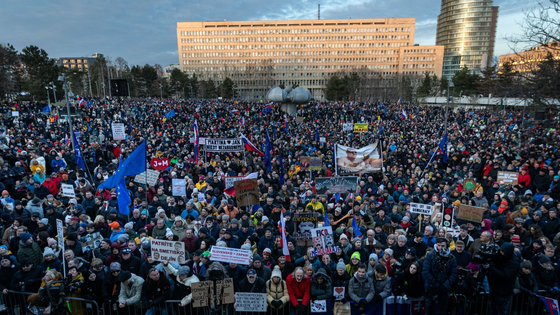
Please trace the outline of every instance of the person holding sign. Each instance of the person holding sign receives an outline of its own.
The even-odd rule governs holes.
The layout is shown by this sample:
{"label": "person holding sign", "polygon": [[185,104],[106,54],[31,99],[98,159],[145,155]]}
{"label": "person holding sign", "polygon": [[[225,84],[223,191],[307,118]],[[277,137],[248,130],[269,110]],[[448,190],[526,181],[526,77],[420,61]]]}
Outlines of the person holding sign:
{"label": "person holding sign", "polygon": [[[249,269],[247,272],[247,277],[241,281],[238,288],[238,292],[263,293],[266,293],[265,281],[261,278],[257,276],[257,272],[253,269]],[[236,304],[234,304],[234,308],[237,308]]]}
{"label": "person holding sign", "polygon": [[190,268],[187,266],[182,266],[177,269],[166,261],[162,262],[165,272],[170,275],[174,276],[175,285],[173,291],[172,300],[178,300],[182,301],[179,304],[182,308],[192,303],[192,297],[191,288],[192,284],[199,282],[198,277],[192,274]]}

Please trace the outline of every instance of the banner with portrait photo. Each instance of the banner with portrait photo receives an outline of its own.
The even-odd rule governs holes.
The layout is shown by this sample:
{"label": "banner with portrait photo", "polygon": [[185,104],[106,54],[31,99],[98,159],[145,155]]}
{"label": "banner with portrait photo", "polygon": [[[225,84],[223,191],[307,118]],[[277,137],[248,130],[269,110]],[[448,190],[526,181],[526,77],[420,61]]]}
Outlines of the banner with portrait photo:
{"label": "banner with portrait photo", "polygon": [[319,177],[315,179],[315,193],[318,195],[344,194],[349,193],[355,193],[356,191],[358,181],[358,177]]}
{"label": "banner with portrait photo", "polygon": [[337,173],[342,175],[346,174],[367,173],[378,172],[382,171],[382,153],[379,141],[376,142],[367,146],[357,149],[337,144],[336,147]]}

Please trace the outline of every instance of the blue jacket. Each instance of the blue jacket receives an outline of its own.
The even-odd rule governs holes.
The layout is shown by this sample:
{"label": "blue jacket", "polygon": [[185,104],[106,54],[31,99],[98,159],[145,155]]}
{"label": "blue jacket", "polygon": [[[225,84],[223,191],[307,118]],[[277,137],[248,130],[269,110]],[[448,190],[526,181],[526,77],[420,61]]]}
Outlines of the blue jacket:
{"label": "blue jacket", "polygon": [[110,239],[111,243],[116,242],[118,241],[118,237],[121,235],[126,233],[125,229],[124,228],[120,228],[120,230],[116,232],[113,231],[110,236]]}

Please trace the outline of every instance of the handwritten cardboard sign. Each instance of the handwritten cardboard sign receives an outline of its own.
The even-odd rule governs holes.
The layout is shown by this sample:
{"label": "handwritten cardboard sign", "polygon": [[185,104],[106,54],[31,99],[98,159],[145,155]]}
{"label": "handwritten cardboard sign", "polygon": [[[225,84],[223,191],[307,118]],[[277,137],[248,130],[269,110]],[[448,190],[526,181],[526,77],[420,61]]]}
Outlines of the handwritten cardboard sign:
{"label": "handwritten cardboard sign", "polygon": [[457,216],[457,218],[469,221],[476,222],[481,222],[483,217],[484,211],[485,209],[483,208],[471,206],[460,204],[459,206],[459,210]]}
{"label": "handwritten cardboard sign", "polygon": [[235,302],[235,299],[233,287],[233,278],[227,278],[222,280],[216,280],[216,293],[214,290],[214,281],[203,281],[191,284],[192,300],[193,307],[202,307],[220,305],[227,304],[231,304]]}
{"label": "handwritten cardboard sign", "polygon": [[238,207],[255,205],[259,203],[259,193],[257,179],[248,179],[234,182],[234,188],[236,196],[236,199]]}

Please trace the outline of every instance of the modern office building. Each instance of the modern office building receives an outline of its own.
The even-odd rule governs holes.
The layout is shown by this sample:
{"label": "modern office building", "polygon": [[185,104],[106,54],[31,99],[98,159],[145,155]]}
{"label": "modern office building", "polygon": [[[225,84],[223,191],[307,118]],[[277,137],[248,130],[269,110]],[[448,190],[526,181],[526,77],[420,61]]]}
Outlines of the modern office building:
{"label": "modern office building", "polygon": [[58,66],[62,66],[69,69],[76,69],[84,72],[88,72],[89,67],[90,67],[97,62],[97,54],[90,57],[63,57],[58,59],[56,63]]}
{"label": "modern office building", "polygon": [[492,64],[498,13],[498,7],[493,5],[492,0],[442,0],[441,11],[438,20],[436,40],[436,45],[442,45],[445,47],[443,64],[443,76],[450,78],[459,70],[465,66],[474,71],[479,71]]}
{"label": "modern office building", "polygon": [[522,52],[503,55],[499,56],[498,67],[498,72],[502,71],[504,64],[509,63],[509,64],[514,72],[529,72],[536,69],[539,62],[546,60],[551,57],[557,60],[560,60],[560,42],[553,42],[551,43],[538,45]]}
{"label": "modern office building", "polygon": [[263,99],[267,91],[272,87],[286,85],[307,87],[315,99],[323,100],[325,85],[329,78],[342,72],[349,73],[353,72],[366,73],[372,76],[390,78],[400,75],[423,77],[425,73],[435,74],[440,78],[442,70],[443,46],[419,46],[414,44],[415,18],[399,18],[397,19],[360,19],[314,20],[185,22],[177,23],[179,66],[188,75],[196,74],[199,79],[213,79],[217,86],[224,78],[229,77],[234,81],[238,96],[245,99]]}

